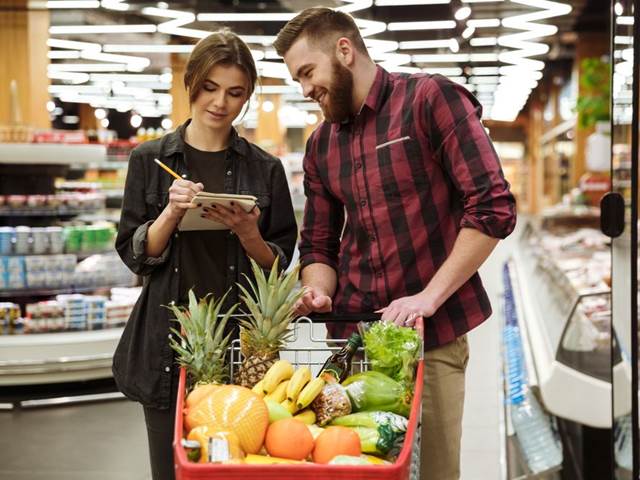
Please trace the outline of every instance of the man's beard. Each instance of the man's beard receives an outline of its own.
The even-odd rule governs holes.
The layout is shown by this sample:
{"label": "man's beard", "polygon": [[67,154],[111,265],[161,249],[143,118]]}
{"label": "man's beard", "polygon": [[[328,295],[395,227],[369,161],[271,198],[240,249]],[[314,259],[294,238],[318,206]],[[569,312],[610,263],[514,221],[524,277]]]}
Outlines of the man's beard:
{"label": "man's beard", "polygon": [[349,69],[343,66],[335,59],[332,63],[333,70],[331,86],[328,92],[328,101],[326,107],[321,106],[325,119],[331,123],[337,123],[346,120],[352,113],[353,83],[353,76]]}

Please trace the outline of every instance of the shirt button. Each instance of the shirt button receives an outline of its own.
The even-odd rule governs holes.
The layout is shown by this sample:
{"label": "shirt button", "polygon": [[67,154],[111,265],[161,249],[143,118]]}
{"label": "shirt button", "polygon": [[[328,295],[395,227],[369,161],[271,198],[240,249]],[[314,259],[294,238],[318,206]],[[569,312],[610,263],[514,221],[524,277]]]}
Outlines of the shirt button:
{"label": "shirt button", "polygon": [[358,162],[355,164],[355,168],[358,169],[362,167],[362,163]]}
{"label": "shirt button", "polygon": [[232,171],[230,170],[226,172],[227,176],[231,176],[232,175]]}
{"label": "shirt button", "polygon": [[176,273],[178,273],[178,269],[176,266],[174,269],[175,274]]}
{"label": "shirt button", "polygon": [[172,338],[171,334],[168,334],[168,338],[171,339]]}
{"label": "shirt button", "polygon": [[370,238],[371,241],[375,241],[376,238],[374,234],[370,234],[369,238]]}
{"label": "shirt button", "polygon": [[157,203],[157,207],[160,208],[161,208],[162,204],[161,203]]}
{"label": "shirt button", "polygon": [[170,372],[170,367],[168,366],[166,366],[164,370],[166,371],[164,372],[168,372],[166,373]]}
{"label": "shirt button", "polygon": [[365,207],[367,203],[367,201],[365,200],[361,200],[360,203],[362,207]]}
{"label": "shirt button", "polygon": [[233,271],[235,270],[235,266],[234,265],[230,265],[229,268],[232,272]]}
{"label": "shirt button", "polygon": [[178,233],[175,233],[174,236],[176,238],[178,238]]}

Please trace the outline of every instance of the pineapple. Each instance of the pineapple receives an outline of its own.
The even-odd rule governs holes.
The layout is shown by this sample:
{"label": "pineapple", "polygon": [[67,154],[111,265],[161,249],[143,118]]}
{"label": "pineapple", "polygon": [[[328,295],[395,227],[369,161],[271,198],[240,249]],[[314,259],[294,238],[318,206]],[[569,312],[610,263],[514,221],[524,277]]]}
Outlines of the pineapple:
{"label": "pineapple", "polygon": [[250,388],[255,386],[279,357],[279,352],[292,333],[288,328],[291,321],[294,317],[294,303],[304,294],[302,289],[294,290],[297,284],[299,269],[299,265],[286,275],[278,270],[278,258],[276,257],[268,278],[261,267],[251,259],[252,270],[255,278],[255,284],[247,277],[252,293],[239,284],[241,293],[240,297],[247,307],[249,315],[240,321],[241,326],[240,333],[241,350],[244,360],[237,373],[234,383]]}
{"label": "pineapple", "polygon": [[226,324],[238,305],[234,305],[223,317],[219,318],[220,311],[227,294],[217,301],[212,298],[205,297],[197,301],[194,292],[189,290],[189,309],[172,305],[168,307],[173,313],[176,321],[180,324],[182,332],[172,327],[171,330],[179,340],[171,337],[170,344],[177,354],[177,360],[180,366],[185,367],[190,379],[194,384],[217,383],[224,383],[228,376],[225,370],[225,358],[231,334],[223,337]]}

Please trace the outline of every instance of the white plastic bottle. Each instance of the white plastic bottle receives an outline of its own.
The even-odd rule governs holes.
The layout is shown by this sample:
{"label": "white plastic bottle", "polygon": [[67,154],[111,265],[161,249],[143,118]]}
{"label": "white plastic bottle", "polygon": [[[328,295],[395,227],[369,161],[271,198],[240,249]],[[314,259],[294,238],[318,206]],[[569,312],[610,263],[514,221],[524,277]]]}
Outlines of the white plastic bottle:
{"label": "white plastic bottle", "polygon": [[561,464],[562,458],[561,444],[554,434],[549,418],[542,410],[536,398],[529,392],[519,398],[513,400],[511,411],[512,422],[529,468],[534,473],[539,473]]}

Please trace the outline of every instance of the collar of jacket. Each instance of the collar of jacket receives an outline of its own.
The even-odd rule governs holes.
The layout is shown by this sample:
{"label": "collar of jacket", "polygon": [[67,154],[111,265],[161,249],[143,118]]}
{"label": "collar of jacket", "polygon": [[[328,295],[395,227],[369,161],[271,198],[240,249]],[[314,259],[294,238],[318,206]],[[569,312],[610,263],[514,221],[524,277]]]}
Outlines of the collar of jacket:
{"label": "collar of jacket", "polygon": [[[191,121],[191,119],[189,119],[175,130],[165,135],[162,140],[161,149],[164,156],[169,156],[178,153],[184,153],[185,146],[184,137],[185,130]],[[235,128],[232,127],[230,132],[229,147],[232,150],[242,156],[247,156],[248,152],[246,142],[240,137]]]}

